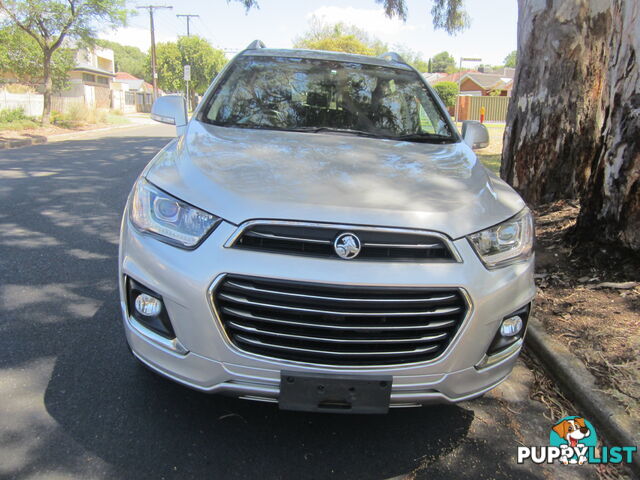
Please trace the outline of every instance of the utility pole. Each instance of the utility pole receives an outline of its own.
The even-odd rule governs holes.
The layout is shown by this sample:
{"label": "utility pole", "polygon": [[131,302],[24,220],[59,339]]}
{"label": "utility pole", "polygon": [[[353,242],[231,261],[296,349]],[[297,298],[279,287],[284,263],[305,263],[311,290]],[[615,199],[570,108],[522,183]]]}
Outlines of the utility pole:
{"label": "utility pole", "polygon": [[187,36],[188,38],[190,35],[190,19],[193,18],[199,18],[199,15],[189,14],[178,14],[175,16],[179,18],[182,17],[186,18]]}
{"label": "utility pole", "polygon": [[155,36],[154,23],[154,18],[153,14],[155,9],[172,9],[172,6],[148,5],[144,6],[138,6],[135,8],[142,9],[146,9],[149,11],[150,21],[151,45],[151,58],[152,76],[153,92],[153,96],[154,102],[158,95],[157,83],[156,60]]}

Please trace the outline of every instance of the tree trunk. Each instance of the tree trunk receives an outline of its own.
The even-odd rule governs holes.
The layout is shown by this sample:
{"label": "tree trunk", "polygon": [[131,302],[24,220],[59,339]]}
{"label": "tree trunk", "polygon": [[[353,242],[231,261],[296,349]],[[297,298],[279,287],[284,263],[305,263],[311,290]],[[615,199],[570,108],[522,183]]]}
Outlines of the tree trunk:
{"label": "tree trunk", "polygon": [[43,53],[43,78],[44,82],[43,103],[43,110],[41,122],[41,126],[47,126],[50,122],[51,106],[52,86],[51,63],[52,52],[45,50]]}
{"label": "tree trunk", "polygon": [[637,0],[615,0],[612,11],[613,25],[611,40],[611,53],[603,98],[604,114],[602,147],[592,164],[592,173],[587,192],[583,200],[576,233],[593,238],[594,234],[607,241],[618,241],[635,250],[640,250],[640,71],[638,64],[640,53],[640,5]]}
{"label": "tree trunk", "polygon": [[609,56],[609,39],[611,32],[611,1],[604,0],[518,0],[519,9],[518,28],[518,59],[513,90],[508,112],[502,156],[501,176],[522,194],[525,200],[533,205],[562,198],[577,198],[583,193],[590,174],[591,163],[599,150],[602,116],[600,99]]}

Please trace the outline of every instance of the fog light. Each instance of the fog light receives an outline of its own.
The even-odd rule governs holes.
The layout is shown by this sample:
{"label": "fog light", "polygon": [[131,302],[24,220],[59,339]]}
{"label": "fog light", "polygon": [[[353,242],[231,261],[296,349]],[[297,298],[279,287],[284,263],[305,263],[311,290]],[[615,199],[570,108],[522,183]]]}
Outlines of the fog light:
{"label": "fog light", "polygon": [[521,317],[516,315],[508,318],[503,321],[500,328],[500,334],[505,337],[511,337],[516,335],[522,330],[523,326],[523,321]]}
{"label": "fog light", "polygon": [[151,317],[159,315],[162,309],[162,302],[158,299],[142,292],[135,300],[135,307],[138,312],[143,315]]}

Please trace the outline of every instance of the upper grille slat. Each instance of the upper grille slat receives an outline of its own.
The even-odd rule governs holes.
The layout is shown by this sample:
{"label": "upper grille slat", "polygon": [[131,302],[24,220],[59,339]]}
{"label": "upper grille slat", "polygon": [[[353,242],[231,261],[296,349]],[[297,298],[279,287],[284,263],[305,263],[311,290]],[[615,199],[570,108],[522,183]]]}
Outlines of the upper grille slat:
{"label": "upper grille slat", "polygon": [[231,247],[263,252],[340,259],[334,248],[334,242],[342,233],[353,233],[361,242],[361,251],[351,260],[358,261],[430,262],[453,262],[458,260],[450,244],[442,235],[433,233],[396,229],[353,227],[325,224],[308,224],[292,222],[267,222],[263,223],[259,222],[248,226],[233,240]]}
{"label": "upper grille slat", "polygon": [[282,305],[274,303],[264,303],[250,300],[244,297],[240,297],[224,293],[220,293],[219,298],[236,303],[269,309],[287,310],[297,313],[304,313],[319,314],[337,316],[357,316],[355,317],[370,316],[378,317],[382,316],[389,317],[428,316],[439,316],[457,313],[462,309],[456,306],[424,311],[376,311],[372,312],[366,311],[340,311],[316,308],[310,308],[286,305]]}
{"label": "upper grille slat", "polygon": [[350,298],[331,296],[324,296],[290,292],[276,291],[278,290],[257,288],[253,286],[238,282],[228,281],[227,286],[244,292],[248,292],[256,294],[263,294],[280,296],[298,298],[310,299],[334,302],[352,302],[375,303],[439,303],[445,301],[454,299],[456,295],[438,295],[428,298]]}
{"label": "upper grille slat", "polygon": [[431,360],[439,356],[454,337],[466,315],[468,306],[461,290],[454,288],[382,287],[317,284],[235,275],[226,275],[212,292],[214,305],[222,325],[230,341],[242,350],[263,356],[318,365],[382,365],[403,364]]}

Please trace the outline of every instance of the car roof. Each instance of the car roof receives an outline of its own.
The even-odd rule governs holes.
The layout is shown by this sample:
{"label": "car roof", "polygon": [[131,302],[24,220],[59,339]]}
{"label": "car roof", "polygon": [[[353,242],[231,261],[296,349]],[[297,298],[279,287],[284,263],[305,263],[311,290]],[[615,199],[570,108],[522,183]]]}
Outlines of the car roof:
{"label": "car roof", "polygon": [[254,48],[249,48],[240,52],[239,56],[281,57],[312,59],[364,64],[387,67],[405,70],[412,70],[412,68],[405,63],[385,58],[365,55],[319,50],[292,49]]}

